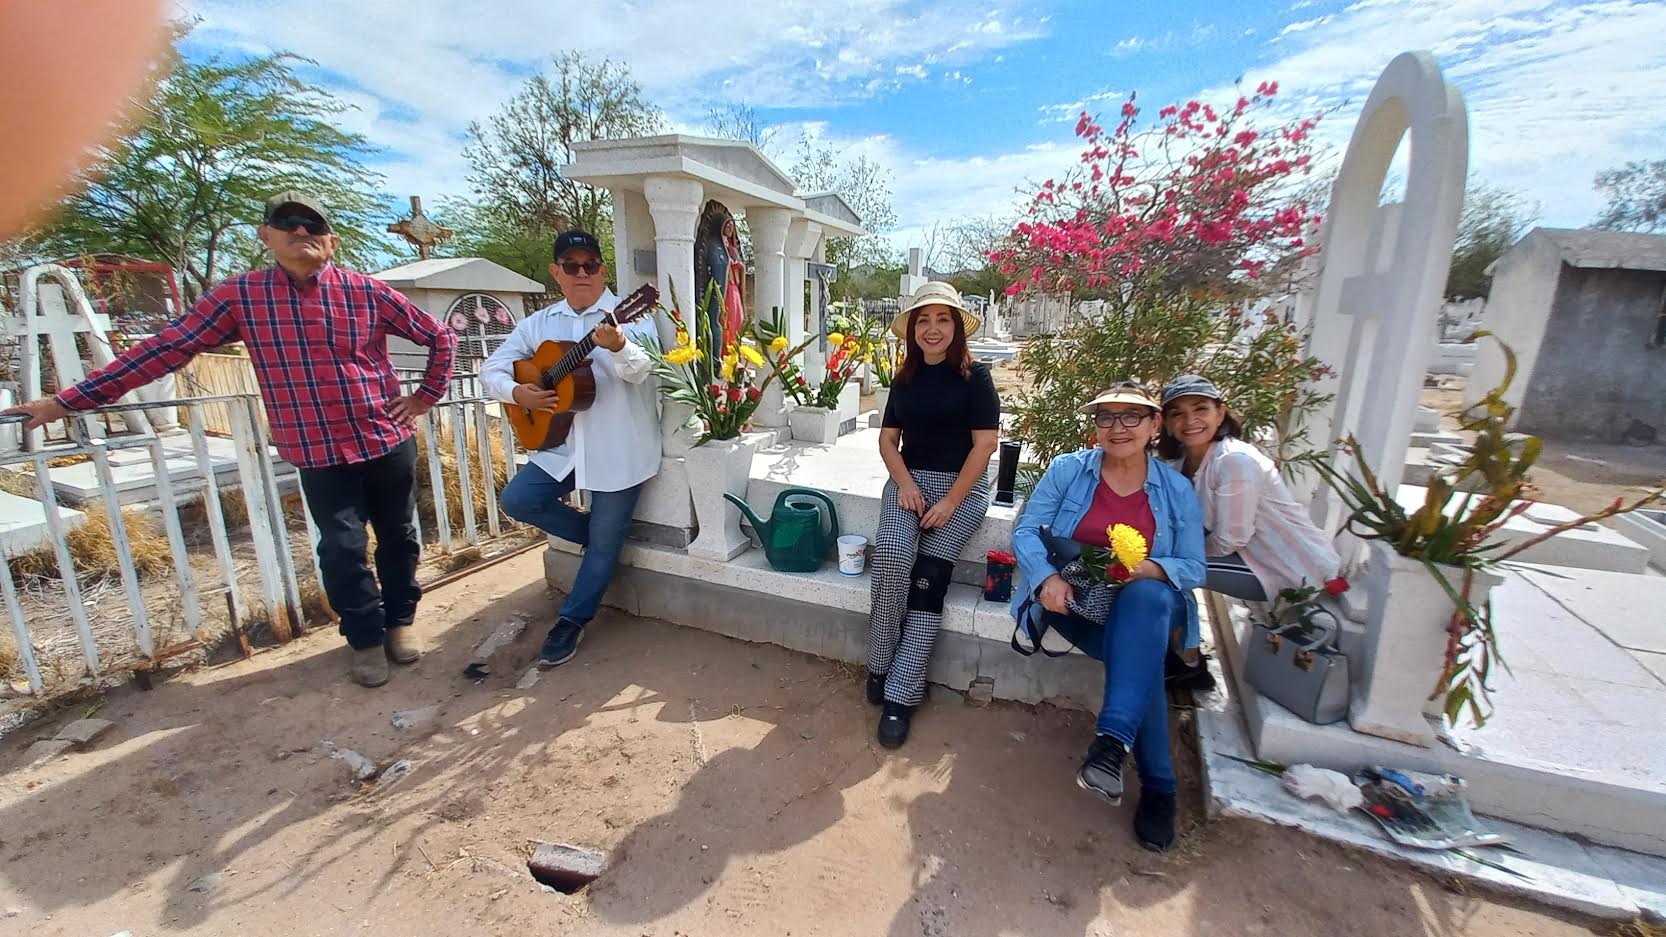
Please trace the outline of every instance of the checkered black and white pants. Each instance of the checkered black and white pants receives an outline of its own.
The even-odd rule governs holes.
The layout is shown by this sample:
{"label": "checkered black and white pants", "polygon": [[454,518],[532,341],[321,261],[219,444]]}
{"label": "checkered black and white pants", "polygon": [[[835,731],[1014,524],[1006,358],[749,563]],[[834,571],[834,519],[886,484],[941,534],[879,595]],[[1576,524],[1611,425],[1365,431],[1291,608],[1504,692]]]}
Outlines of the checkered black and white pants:
{"label": "checkered black and white pants", "polygon": [[[929,660],[941,622],[941,613],[907,608],[913,572],[918,556],[925,555],[954,563],[986,515],[991,500],[988,482],[981,478],[943,527],[921,530],[918,516],[898,506],[898,488],[893,480],[885,483],[873,558],[868,664],[869,673],[886,674],[885,698],[893,703],[916,705],[923,699]],[[909,473],[924,496],[928,507],[945,497],[959,476],[955,473],[913,470]]]}

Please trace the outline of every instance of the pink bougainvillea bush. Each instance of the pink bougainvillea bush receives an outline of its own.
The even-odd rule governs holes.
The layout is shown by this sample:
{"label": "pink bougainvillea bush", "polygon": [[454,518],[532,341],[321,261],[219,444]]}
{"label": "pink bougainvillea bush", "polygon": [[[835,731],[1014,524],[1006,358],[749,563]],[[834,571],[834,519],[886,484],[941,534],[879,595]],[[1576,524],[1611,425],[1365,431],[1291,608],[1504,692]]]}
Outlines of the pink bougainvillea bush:
{"label": "pink bougainvillea bush", "polygon": [[1268,83],[1223,108],[1196,101],[1161,108],[1154,123],[1141,127],[1140,109],[1130,95],[1110,129],[1084,111],[1075,128],[1085,149],[1071,172],[1035,187],[1027,213],[989,257],[1015,280],[1008,294],[1032,291],[1103,300],[1094,313],[1071,319],[1059,334],[1027,342],[1016,363],[1025,385],[1007,404],[1017,417],[1014,432],[1042,461],[1079,447],[1091,437],[1074,407],[1117,380],[1136,379],[1156,386],[1181,373],[1202,373],[1220,385],[1247,432],[1265,434],[1277,450],[1296,441],[1281,430],[1300,422],[1290,418],[1323,400],[1310,387],[1325,365],[1305,355],[1298,329],[1269,308],[1247,315],[1261,299],[1291,292],[1320,218],[1303,195],[1317,154],[1311,134],[1321,116],[1274,122],[1271,117],[1278,86]]}

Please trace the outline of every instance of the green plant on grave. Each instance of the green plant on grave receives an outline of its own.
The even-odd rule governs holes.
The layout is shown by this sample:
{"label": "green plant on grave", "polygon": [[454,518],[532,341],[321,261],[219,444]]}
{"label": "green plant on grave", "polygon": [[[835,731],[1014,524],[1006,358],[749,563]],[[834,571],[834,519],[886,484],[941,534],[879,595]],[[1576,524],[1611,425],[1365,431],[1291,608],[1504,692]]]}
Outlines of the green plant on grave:
{"label": "green plant on grave", "polygon": [[1220,387],[1247,436],[1270,435],[1275,456],[1284,462],[1306,446],[1302,432],[1282,432],[1283,427],[1301,424],[1300,416],[1328,400],[1313,384],[1330,369],[1303,351],[1302,333],[1270,312],[1256,321],[1236,309],[1224,309],[1213,295],[1200,292],[1172,297],[1159,290],[1136,287],[1101,316],[1071,323],[1056,335],[1029,340],[1016,358],[1016,370],[1028,385],[1005,403],[1014,421],[1009,431],[1037,461],[1027,469],[1038,474],[1054,457],[1093,445],[1092,428],[1076,408],[1113,384],[1130,379],[1157,385],[1183,373],[1200,373]]}
{"label": "green plant on grave", "polygon": [[[1454,725],[1466,708],[1475,726],[1484,725],[1490,705],[1488,681],[1493,663],[1504,665],[1488,599],[1478,605],[1471,600],[1474,573],[1504,562],[1556,534],[1666,500],[1666,489],[1658,488],[1627,505],[1621,497],[1602,510],[1561,524],[1509,548],[1490,539],[1503,525],[1535,504],[1528,474],[1543,449],[1539,438],[1507,430],[1515,409],[1503,397],[1516,376],[1517,364],[1512,348],[1495,337],[1505,358],[1505,373],[1500,383],[1460,415],[1460,427],[1476,434],[1466,459],[1431,478],[1423,504],[1409,512],[1394,498],[1395,481],[1385,487],[1370,468],[1352,435],[1342,448],[1353,457],[1352,472],[1338,468],[1322,453],[1302,457],[1340,497],[1348,513],[1344,528],[1362,539],[1383,541],[1401,555],[1420,561],[1454,603],[1444,662],[1429,698],[1445,695],[1445,716]],[[1461,570],[1461,582],[1455,586],[1446,572]],[[1491,332],[1479,331],[1469,341],[1491,336]]]}

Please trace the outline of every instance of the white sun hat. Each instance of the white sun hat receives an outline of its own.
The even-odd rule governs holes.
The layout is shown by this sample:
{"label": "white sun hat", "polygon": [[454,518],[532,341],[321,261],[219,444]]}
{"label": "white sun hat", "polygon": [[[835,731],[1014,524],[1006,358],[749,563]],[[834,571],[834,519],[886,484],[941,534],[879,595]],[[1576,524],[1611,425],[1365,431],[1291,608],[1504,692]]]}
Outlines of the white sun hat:
{"label": "white sun hat", "polygon": [[941,281],[929,281],[919,288],[907,302],[902,310],[891,322],[891,331],[900,338],[906,340],[910,314],[920,307],[937,304],[944,305],[959,311],[968,341],[981,327],[980,320],[967,309],[957,289],[951,284]]}

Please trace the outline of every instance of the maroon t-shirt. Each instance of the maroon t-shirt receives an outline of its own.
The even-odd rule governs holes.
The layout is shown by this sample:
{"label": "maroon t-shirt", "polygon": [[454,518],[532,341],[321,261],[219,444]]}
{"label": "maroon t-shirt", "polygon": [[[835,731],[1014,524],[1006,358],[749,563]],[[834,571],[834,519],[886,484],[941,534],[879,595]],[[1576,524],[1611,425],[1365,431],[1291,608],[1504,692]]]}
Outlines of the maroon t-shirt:
{"label": "maroon t-shirt", "polygon": [[1091,505],[1070,539],[1104,548],[1110,547],[1107,529],[1118,522],[1135,528],[1150,544],[1155,532],[1155,518],[1150,506],[1148,497],[1143,488],[1127,496],[1118,495],[1101,478],[1095,490]]}

